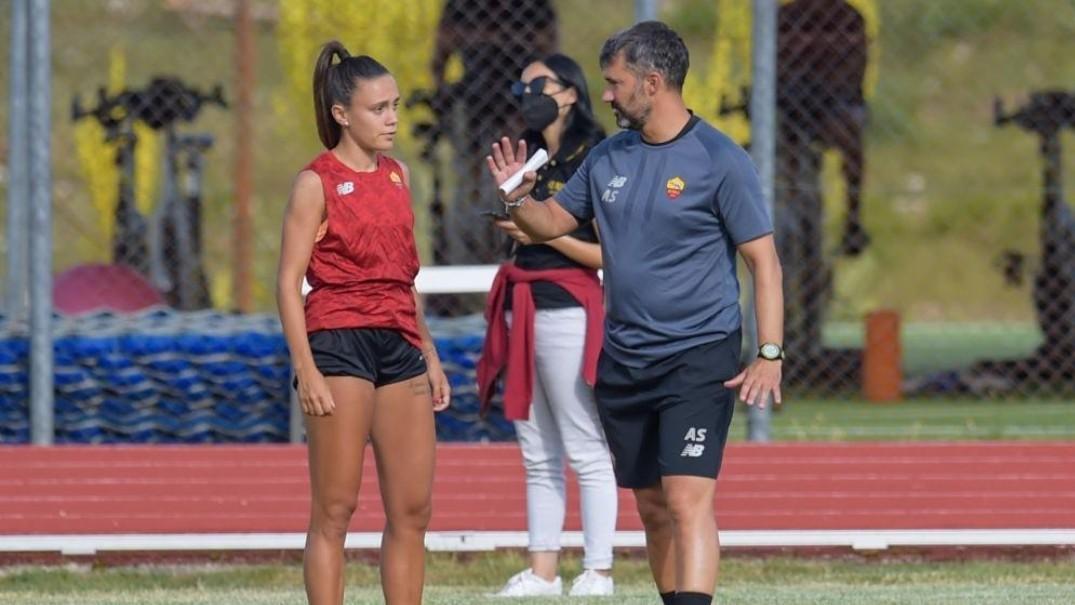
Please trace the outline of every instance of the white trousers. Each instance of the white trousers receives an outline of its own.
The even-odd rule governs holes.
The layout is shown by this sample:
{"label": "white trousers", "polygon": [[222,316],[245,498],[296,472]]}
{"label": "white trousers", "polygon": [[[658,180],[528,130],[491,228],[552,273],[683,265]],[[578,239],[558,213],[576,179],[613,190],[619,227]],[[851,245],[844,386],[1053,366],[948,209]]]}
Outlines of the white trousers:
{"label": "white trousers", "polygon": [[529,551],[558,551],[565,515],[565,460],[578,476],[584,544],[583,568],[609,570],[613,562],[612,543],[617,516],[617,489],[610,456],[598,415],[592,390],[582,378],[582,369],[586,324],[585,310],[579,306],[565,309],[537,310],[535,318],[535,381],[529,419],[515,422],[526,473],[529,540]]}

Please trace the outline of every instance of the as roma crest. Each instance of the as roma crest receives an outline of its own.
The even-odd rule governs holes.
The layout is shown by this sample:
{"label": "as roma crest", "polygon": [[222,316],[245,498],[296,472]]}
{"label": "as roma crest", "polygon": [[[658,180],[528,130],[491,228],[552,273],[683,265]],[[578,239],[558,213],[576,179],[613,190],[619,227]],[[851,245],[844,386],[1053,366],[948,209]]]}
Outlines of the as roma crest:
{"label": "as roma crest", "polygon": [[389,175],[390,180],[398,187],[403,187],[403,182],[401,176],[397,172],[393,171]]}
{"label": "as roma crest", "polygon": [[671,199],[676,199],[681,195],[685,188],[686,184],[684,180],[677,176],[667,181],[666,186],[666,194]]}

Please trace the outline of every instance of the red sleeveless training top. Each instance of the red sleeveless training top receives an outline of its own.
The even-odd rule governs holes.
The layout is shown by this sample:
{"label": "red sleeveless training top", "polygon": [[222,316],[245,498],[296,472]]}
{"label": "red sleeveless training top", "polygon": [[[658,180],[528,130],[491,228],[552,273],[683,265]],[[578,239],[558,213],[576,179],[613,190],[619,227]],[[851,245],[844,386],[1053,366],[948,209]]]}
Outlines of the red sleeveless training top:
{"label": "red sleeveless training top", "polygon": [[398,330],[406,340],[421,349],[421,340],[417,325],[416,306],[412,289],[420,265],[413,233],[414,223],[410,192],[404,182],[402,168],[395,160],[380,154],[373,172],[358,172],[345,165],[330,151],[324,151],[306,167],[320,177],[324,193],[327,218],[327,232],[314,246],[306,274],[307,280],[312,288],[306,299],[305,314],[308,332],[340,328],[381,328]]}

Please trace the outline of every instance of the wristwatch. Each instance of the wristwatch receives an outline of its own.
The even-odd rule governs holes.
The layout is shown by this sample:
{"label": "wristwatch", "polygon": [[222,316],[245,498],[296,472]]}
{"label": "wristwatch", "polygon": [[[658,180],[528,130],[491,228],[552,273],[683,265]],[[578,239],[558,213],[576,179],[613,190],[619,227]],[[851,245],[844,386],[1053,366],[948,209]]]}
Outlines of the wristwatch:
{"label": "wristwatch", "polygon": [[771,361],[783,360],[785,357],[785,353],[781,345],[775,343],[767,342],[760,345],[758,352],[758,357]]}

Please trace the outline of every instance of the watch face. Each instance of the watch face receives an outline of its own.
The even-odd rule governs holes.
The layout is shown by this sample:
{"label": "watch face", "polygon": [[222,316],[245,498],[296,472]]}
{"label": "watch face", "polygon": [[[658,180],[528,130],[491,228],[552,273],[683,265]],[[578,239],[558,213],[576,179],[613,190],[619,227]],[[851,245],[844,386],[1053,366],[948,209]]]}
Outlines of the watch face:
{"label": "watch face", "polygon": [[771,343],[767,343],[761,346],[760,353],[762,357],[770,360],[774,360],[780,358],[781,349],[778,345]]}

